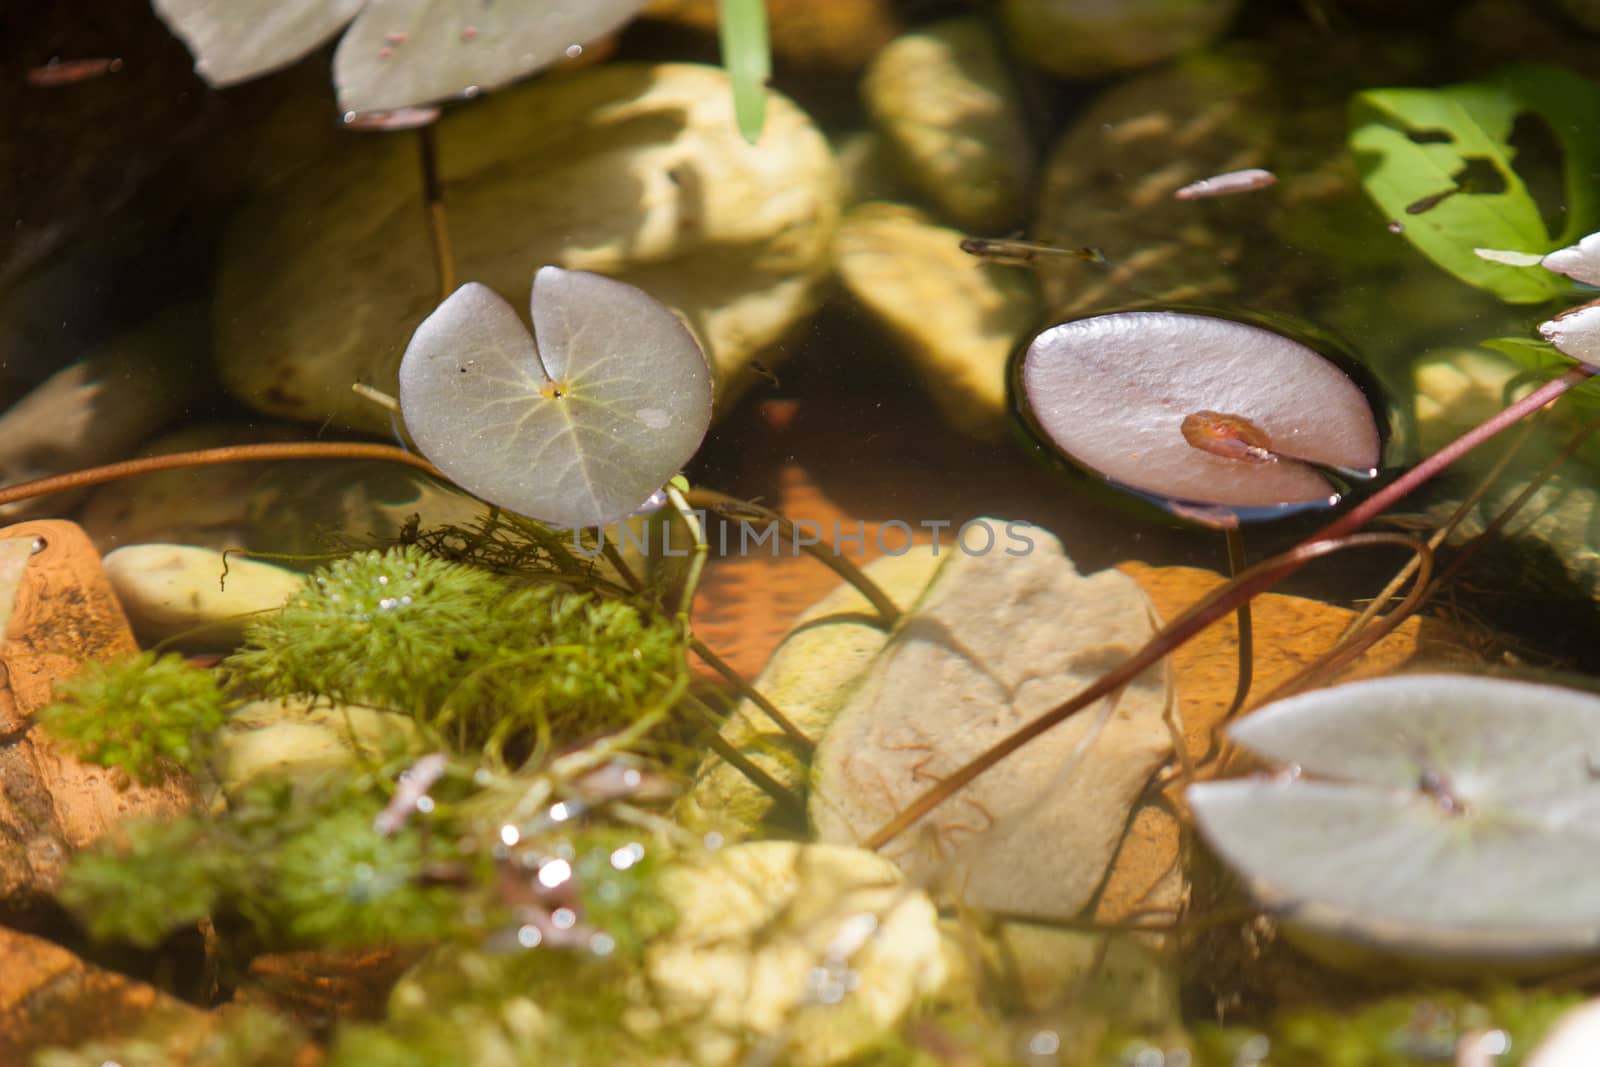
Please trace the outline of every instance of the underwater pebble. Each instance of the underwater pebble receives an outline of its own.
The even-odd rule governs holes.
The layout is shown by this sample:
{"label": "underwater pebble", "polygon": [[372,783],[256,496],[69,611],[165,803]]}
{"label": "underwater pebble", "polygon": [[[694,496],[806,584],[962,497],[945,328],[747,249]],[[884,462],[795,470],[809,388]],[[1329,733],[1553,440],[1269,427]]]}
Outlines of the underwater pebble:
{"label": "underwater pebble", "polygon": [[[720,69],[695,65],[611,63],[513,88],[449,111],[433,128],[458,281],[480,281],[524,309],[533,272],[545,264],[606,274],[638,286],[684,316],[706,349],[719,380],[718,405],[734,401],[749,361],[811,313],[821,299],[840,204],[839,176],[827,143],[806,115],[779,93],[768,92],[766,121],[759,147],[746,144],[737,131],[728,79]],[[390,413],[351,392],[357,380],[395,394],[397,362],[412,332],[439,301],[433,246],[422,202],[415,146],[404,138],[348,137],[318,166],[292,175],[241,211],[224,245],[216,298],[229,312],[215,317],[217,360],[226,387],[251,406],[289,418],[354,426],[386,437],[392,433]]]}
{"label": "underwater pebble", "polygon": [[997,440],[1007,433],[1006,366],[1014,348],[1039,318],[1039,296],[1033,277],[1025,270],[986,263],[960,250],[961,233],[938,225],[915,208],[872,202],[848,213],[835,242],[836,269],[849,292],[899,341],[914,364],[928,394],[952,426],[978,439]]}
{"label": "underwater pebble", "polygon": [[1505,385],[1523,370],[1508,357],[1493,351],[1468,347],[1452,347],[1428,351],[1416,363],[1412,373],[1419,448],[1423,454],[1430,454],[1502,409]]}
{"label": "underwater pebble", "polygon": [[308,779],[332,769],[349,767],[361,761],[384,761],[415,751],[421,742],[414,721],[406,716],[373,708],[308,703],[301,701],[262,700],[250,702],[235,710],[220,735],[220,778],[225,791],[232,793],[266,778]]}
{"label": "underwater pebble", "polygon": [[[753,684],[805,734],[814,739],[822,735],[888,639],[885,631],[873,623],[872,607],[854,587],[842,582],[798,617]],[[692,786],[675,811],[676,819],[695,830],[715,829],[733,840],[755,833],[773,810],[774,800],[729,763],[712,757],[697,770]],[[808,781],[809,771],[783,733],[747,698],[739,703],[720,732],[724,739],[777,781],[798,791]],[[900,607],[913,605],[947,558],[921,549],[898,556],[886,556],[866,565],[864,571]]]}
{"label": "underwater pebble", "polygon": [[863,80],[863,94],[872,119],[901,158],[905,177],[957,225],[991,231],[1006,227],[1022,216],[1034,166],[1033,152],[1015,88],[999,46],[987,22],[975,17],[934,23],[895,39],[874,59]]}
{"label": "underwater pebble", "polygon": [[[204,382],[206,314],[196,305],[180,305],[159,314],[137,328],[105,344],[84,359],[53,375],[0,415],[0,484],[9,485],[123,459],[138,443],[176,417]],[[72,496],[54,495],[0,506],[0,519],[13,520],[30,515],[60,513]]]}
{"label": "underwater pebble", "polygon": [[[112,482],[95,488],[79,513],[79,521],[103,553],[122,546],[157,542],[194,545],[213,549],[244,548],[248,545],[248,511],[255,481],[278,465],[271,462],[249,462],[165,471]],[[286,424],[265,423],[252,425],[218,424],[191,426],[154,439],[139,450],[138,455],[145,456],[233,445],[306,440],[303,429]]]}
{"label": "underwater pebble", "polygon": [[242,641],[244,629],[254,614],[276,609],[305,586],[303,575],[266,563],[235,556],[226,559],[216,550],[186,545],[148,544],[127,546],[108,554],[104,562],[108,577],[142,644],[174,639],[183,648],[232,649]]}
{"label": "underwater pebble", "polygon": [[[1081,576],[1054,537],[1035,528],[1031,552],[953,553],[876,659],[816,748],[809,810],[819,840],[836,843],[864,841],[932,786],[1018,728],[1065,701],[1144,644],[1155,631],[1155,612],[1132,578],[1112,570]],[[1131,809],[1155,768],[1169,756],[1173,742],[1162,714],[1172,696],[1169,668],[1163,663],[1140,675],[1118,696],[1095,741],[1079,753],[1093,723],[1107,709],[1104,700],[1035,739],[950,798],[882,849],[915,881],[931,880],[971,907],[1061,918],[1071,917],[1089,903],[1115,853]]]}
{"label": "underwater pebble", "polygon": [[1239,7],[1239,0],[1005,0],[1001,13],[1012,44],[1026,60],[1052,73],[1075,78],[1088,78],[1148,66],[1202,46],[1223,32]]}
{"label": "underwater pebble", "polygon": [[628,1018],[634,1029],[677,1028],[690,1045],[694,1063],[706,1065],[738,1064],[752,1036],[777,1040],[779,1062],[804,1067],[822,1067],[851,1059],[896,1025],[911,1008],[938,993],[950,974],[935,907],[923,892],[904,883],[892,863],[864,849],[765,841],[730,846],[661,874],[661,891],[677,912],[677,925],[645,950],[647,994]]}

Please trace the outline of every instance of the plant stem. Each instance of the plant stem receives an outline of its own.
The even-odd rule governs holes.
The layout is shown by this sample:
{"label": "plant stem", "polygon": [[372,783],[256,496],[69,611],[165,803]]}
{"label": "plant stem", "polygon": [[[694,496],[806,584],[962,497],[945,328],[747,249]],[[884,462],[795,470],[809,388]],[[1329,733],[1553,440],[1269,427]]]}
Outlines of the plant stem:
{"label": "plant stem", "polygon": [[777,524],[784,535],[790,537],[795,545],[829,568],[859,591],[872,605],[879,615],[884,629],[891,629],[898,624],[902,614],[900,610],[880,587],[858,567],[838,553],[829,542],[803,543],[793,523],[778,512],[710,490],[693,488],[686,496],[689,502],[721,516],[745,515],[760,518]]}
{"label": "plant stem", "polygon": [[422,456],[388,445],[357,442],[290,442],[238,445],[144,457],[32,480],[0,489],[0,506],[25,499],[89,487],[124,478],[163,471],[244,462],[311,459],[361,459],[384,460],[409,465],[445,482],[449,480]]}
{"label": "plant stem", "polygon": [[[1237,613],[1238,667],[1235,693],[1223,719],[1230,720],[1243,706],[1249,694],[1253,677],[1253,628],[1251,602],[1247,600],[1240,604]],[[1247,563],[1242,534],[1237,525],[1223,528],[1227,551],[1230,579],[1235,578],[1246,569]]]}
{"label": "plant stem", "polygon": [[435,255],[441,302],[455,290],[455,265],[444,205],[442,185],[438,177],[435,124],[428,123],[418,128],[419,151],[424,197]]}
{"label": "plant stem", "polygon": [[1359,544],[1373,543],[1373,535],[1351,536],[1363,525],[1411,493],[1474,448],[1553,401],[1600,370],[1581,363],[1506,408],[1435,453],[1289,551],[1245,571],[1233,581],[1208,595],[1157,633],[1142,648],[1067,701],[1023,726],[930,788],[866,839],[864,847],[875,850],[893,839],[995,764],[1097,699],[1132,681],[1135,677],[1244,602],[1280,582],[1320,556]]}

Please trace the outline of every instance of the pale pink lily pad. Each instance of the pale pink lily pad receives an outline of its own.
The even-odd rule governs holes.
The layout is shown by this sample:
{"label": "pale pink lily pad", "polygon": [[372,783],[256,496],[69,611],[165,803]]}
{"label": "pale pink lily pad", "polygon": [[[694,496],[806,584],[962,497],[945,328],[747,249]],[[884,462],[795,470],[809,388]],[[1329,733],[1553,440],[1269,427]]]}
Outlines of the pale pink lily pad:
{"label": "pale pink lily pad", "polygon": [[[1171,502],[1200,505],[1255,509],[1337,502],[1339,492],[1312,463],[1368,471],[1380,463],[1381,437],[1369,398],[1340,367],[1307,345],[1264,327],[1211,315],[1155,310],[1120,312],[1069,321],[1042,331],[1027,349],[1020,368],[1021,399],[1038,430],[1069,459],[1122,486]],[[1224,456],[1192,445],[1183,432],[1184,419],[1201,412],[1244,419],[1264,433],[1272,449],[1312,462],[1262,461]]]}

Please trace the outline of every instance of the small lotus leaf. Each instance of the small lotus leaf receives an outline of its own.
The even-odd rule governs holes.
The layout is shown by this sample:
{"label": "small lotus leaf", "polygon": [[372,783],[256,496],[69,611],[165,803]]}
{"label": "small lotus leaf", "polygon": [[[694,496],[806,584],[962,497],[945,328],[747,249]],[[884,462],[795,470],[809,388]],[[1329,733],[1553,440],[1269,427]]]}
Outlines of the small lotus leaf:
{"label": "small lotus leaf", "polygon": [[1600,793],[1600,696],[1550,686],[1479,677],[1418,675],[1380,679],[1304,694],[1267,707],[1231,729],[1235,741],[1275,760],[1296,764],[1319,780],[1248,779],[1193,785],[1186,794],[1203,834],[1229,865],[1248,876],[1257,895],[1305,929],[1435,958],[1537,958],[1563,956],[1600,947]]}
{"label": "small lotus leaf", "polygon": [[564,59],[571,49],[607,35],[632,19],[645,4],[642,0],[436,0],[370,0],[339,44],[334,61],[334,77],[341,109],[358,112],[404,108],[497,88]]}
{"label": "small lotus leaf", "polygon": [[223,87],[251,79],[290,64],[325,42],[361,10],[367,0],[152,0],[156,13],[196,56],[195,71],[212,86]]}
{"label": "small lotus leaf", "polygon": [[1140,310],[1099,315],[1063,322],[1041,332],[1023,352],[1017,368],[1018,398],[1043,439],[1074,462],[1129,489],[1170,501],[1279,512],[1338,500],[1334,487],[1310,465],[1293,462],[1254,462],[1224,457],[1193,447],[1182,430],[1187,416],[1204,411],[1247,420],[1262,431],[1271,446],[1310,461],[1352,468],[1372,468],[1379,463],[1381,439],[1370,401],[1340,367],[1307,345],[1266,327],[1211,315],[1169,310]]}
{"label": "small lotus leaf", "polygon": [[713,385],[706,360],[691,334],[672,312],[635,287],[602,276],[546,266],[535,275],[532,300],[533,337],[509,305],[487,287],[473,282],[458,289],[417,328],[400,366],[400,401],[407,427],[422,452],[458,485],[495,505],[554,525],[586,526],[607,524],[632,512],[692,456],[710,423]]}

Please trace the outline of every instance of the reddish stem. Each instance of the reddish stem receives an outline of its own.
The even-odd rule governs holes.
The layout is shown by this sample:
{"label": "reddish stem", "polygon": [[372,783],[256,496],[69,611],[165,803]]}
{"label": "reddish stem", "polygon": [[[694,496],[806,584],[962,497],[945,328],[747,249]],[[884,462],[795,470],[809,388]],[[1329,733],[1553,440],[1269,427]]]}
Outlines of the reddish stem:
{"label": "reddish stem", "polygon": [[358,442],[292,442],[239,445],[145,457],[33,480],[0,489],[0,506],[39,496],[88,487],[128,477],[164,471],[240,462],[310,459],[370,459],[403,463],[417,468],[437,478],[448,481],[440,471],[422,457],[393,446]]}
{"label": "reddish stem", "polygon": [[876,849],[895,838],[948,798],[1016,750],[1107,694],[1117,690],[1244,602],[1282,581],[1316,558],[1351,544],[1351,534],[1479,445],[1553,401],[1600,370],[1581,363],[1506,408],[1430,456],[1289,551],[1247,571],[1202,600],[1159,631],[1133,655],[1061,705],[1035,718],[930,788],[863,842],[865,848]]}

